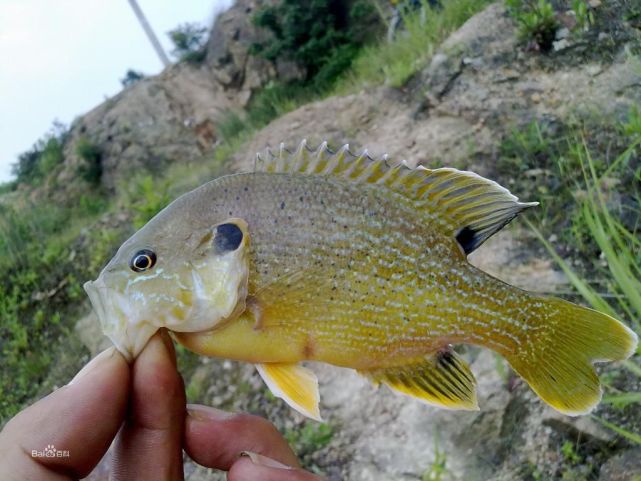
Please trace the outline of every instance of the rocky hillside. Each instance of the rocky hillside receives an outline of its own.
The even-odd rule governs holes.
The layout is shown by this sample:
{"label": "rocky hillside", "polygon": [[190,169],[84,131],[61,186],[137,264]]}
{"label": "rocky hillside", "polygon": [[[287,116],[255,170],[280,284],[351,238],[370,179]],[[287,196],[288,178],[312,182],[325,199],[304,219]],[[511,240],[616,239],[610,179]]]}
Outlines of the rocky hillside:
{"label": "rocky hillside", "polygon": [[[123,180],[142,171],[170,184],[170,195],[209,179],[191,177],[188,172],[214,173],[251,170],[255,151],[284,142],[292,147],[305,137],[312,145],[326,140],[334,147],[348,142],[353,148],[433,167],[445,165],[472,170],[500,181],[524,200],[541,200],[540,213],[530,217],[553,243],[587,275],[596,275],[592,243],[583,251],[572,207],[582,196],[580,166],[573,162],[572,141],[592,150],[608,167],[629,143],[620,126],[641,101],[640,8],[625,0],[587,2],[592,21],[578,29],[576,13],[562,2],[556,2],[558,22],[548,53],[519,33],[519,18],[509,13],[502,1],[492,4],[466,22],[431,53],[429,62],[400,87],[365,85],[300,106],[257,131],[249,131],[231,141],[220,133],[230,111],[244,110],[253,95],[271,82],[301,78],[302,72],[291,62],[271,62],[249,54],[249,47],[266,34],[254,28],[249,19],[261,1],[242,0],[216,20],[203,65],[177,64],[158,76],[138,82],[77,120],[72,126],[63,162],[36,195],[62,199],[85,188],[75,180],[81,159],[75,145],[84,138],[100,148],[101,186],[119,203],[125,194]],[[601,405],[593,417],[568,418],[543,405],[527,386],[511,374],[505,363],[489,352],[470,348],[464,351],[479,382],[479,412],[451,412],[432,408],[372,385],[352,371],[324,365],[314,366],[321,382],[321,409],[327,425],[311,424],[268,395],[252,366],[182,355],[181,359],[190,401],[261,413],[276,423],[296,447],[306,466],[334,480],[591,480],[608,481],[641,479],[641,446],[607,428],[604,421],[638,433],[641,420],[641,404]],[[576,296],[567,281],[521,219],[486,243],[470,261],[505,281],[529,290]],[[633,190],[639,188],[639,151],[632,149],[624,171],[608,171],[607,196],[622,211],[637,201]],[[81,342],[92,355],[107,344],[92,313],[82,317],[69,337]],[[639,392],[641,380],[617,365],[604,373],[616,391]],[[94,226],[108,230],[130,222],[132,215],[126,208],[106,213]],[[224,479],[220,473],[209,472],[186,461],[187,480]],[[105,463],[90,479],[105,479]],[[186,178],[167,178],[177,172]]]}

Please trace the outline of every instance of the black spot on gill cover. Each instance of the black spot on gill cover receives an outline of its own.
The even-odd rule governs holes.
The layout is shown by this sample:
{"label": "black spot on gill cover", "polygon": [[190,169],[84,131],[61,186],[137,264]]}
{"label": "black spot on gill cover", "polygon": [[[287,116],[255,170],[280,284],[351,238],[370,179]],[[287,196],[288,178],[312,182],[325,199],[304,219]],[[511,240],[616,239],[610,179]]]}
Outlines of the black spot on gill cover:
{"label": "black spot on gill cover", "polygon": [[214,246],[217,253],[224,253],[236,250],[240,245],[243,239],[243,231],[235,224],[229,223],[219,225],[216,229],[216,235],[214,239]]}

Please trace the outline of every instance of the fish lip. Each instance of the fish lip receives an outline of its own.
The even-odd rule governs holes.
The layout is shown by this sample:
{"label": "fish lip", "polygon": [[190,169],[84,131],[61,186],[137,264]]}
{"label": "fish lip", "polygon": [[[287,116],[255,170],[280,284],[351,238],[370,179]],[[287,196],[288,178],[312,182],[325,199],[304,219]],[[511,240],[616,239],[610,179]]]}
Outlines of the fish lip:
{"label": "fish lip", "polygon": [[136,326],[130,325],[129,319],[120,319],[119,313],[114,304],[115,300],[107,298],[107,295],[114,292],[106,284],[101,276],[94,281],[88,281],[83,286],[89,298],[102,329],[103,334],[107,336],[122,355],[130,362],[139,354],[158,328],[145,324]]}
{"label": "fish lip", "polygon": [[[99,292],[99,287],[98,285],[99,279],[93,281],[88,281],[84,283],[83,287],[89,298],[91,304],[101,324],[103,324],[103,321],[106,317],[105,306],[104,306],[102,297]],[[101,287],[106,287],[103,282]]]}

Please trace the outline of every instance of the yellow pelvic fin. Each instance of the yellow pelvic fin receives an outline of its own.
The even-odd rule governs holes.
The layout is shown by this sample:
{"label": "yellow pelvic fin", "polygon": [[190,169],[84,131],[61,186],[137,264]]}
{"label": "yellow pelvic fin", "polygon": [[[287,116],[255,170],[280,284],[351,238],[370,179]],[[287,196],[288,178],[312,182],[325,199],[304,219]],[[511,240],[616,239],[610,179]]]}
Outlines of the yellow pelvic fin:
{"label": "yellow pelvic fin", "polygon": [[375,160],[365,150],[358,154],[351,153],[347,144],[334,152],[329,149],[326,142],[312,150],[304,139],[292,153],[282,143],[277,154],[267,150],[264,155],[258,154],[255,169],[259,171],[278,173],[292,173],[329,176],[353,183],[368,184],[378,184],[417,202],[425,209],[436,214],[444,224],[448,234],[456,238],[466,254],[470,253],[522,211],[538,203],[520,203],[517,197],[495,182],[471,172],[448,168],[428,169],[421,166],[411,169],[405,162],[389,163],[387,155]]}
{"label": "yellow pelvic fin", "polygon": [[454,351],[448,350],[403,365],[386,368],[381,368],[359,372],[369,378],[376,384],[383,383],[396,391],[419,399],[429,404],[455,410],[479,410],[476,395],[476,381],[467,364]]}
{"label": "yellow pelvic fin", "polygon": [[262,364],[256,364],[257,370],[271,391],[273,395],[282,399],[291,407],[302,414],[317,421],[322,421],[319,409],[319,400],[320,400],[317,377],[311,370],[304,367],[299,364],[273,363],[266,363]]}

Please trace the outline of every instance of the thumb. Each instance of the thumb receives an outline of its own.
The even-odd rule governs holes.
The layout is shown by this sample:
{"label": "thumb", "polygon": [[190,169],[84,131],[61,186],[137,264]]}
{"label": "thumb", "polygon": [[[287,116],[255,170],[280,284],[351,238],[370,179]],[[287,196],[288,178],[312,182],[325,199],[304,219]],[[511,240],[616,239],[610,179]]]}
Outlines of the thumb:
{"label": "thumb", "polygon": [[95,467],[107,450],[124,419],[130,386],[129,366],[123,357],[113,348],[109,348],[86,365],[71,382],[24,410],[9,421],[0,435],[0,479],[56,480],[69,478],[83,478]]}

